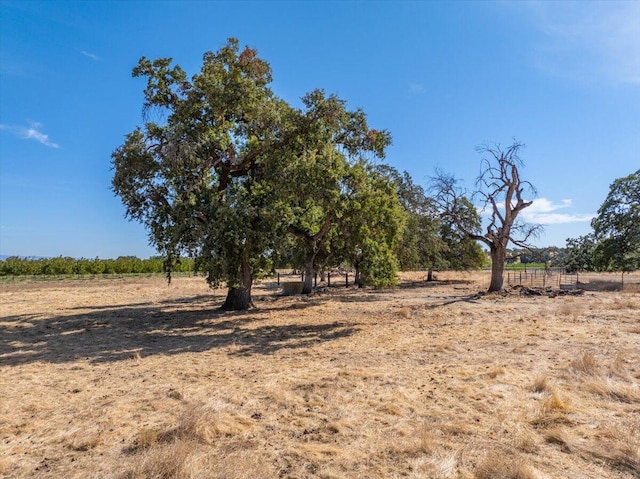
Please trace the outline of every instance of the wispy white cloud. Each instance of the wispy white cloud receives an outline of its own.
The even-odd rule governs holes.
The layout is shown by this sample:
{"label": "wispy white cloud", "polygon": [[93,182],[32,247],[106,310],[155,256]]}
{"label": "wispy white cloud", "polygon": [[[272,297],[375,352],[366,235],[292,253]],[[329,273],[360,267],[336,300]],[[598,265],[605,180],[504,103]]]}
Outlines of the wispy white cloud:
{"label": "wispy white cloud", "polygon": [[640,2],[632,0],[584,1],[540,1],[518,2],[509,5],[524,11],[528,19],[543,36],[535,45],[536,66],[547,73],[576,80],[601,79],[618,83],[640,84]]}
{"label": "wispy white cloud", "polygon": [[413,82],[409,83],[409,89],[410,93],[414,94],[418,94],[423,93],[425,89],[423,83],[418,83]]}
{"label": "wispy white cloud", "polygon": [[558,212],[558,210],[571,207],[572,203],[571,199],[563,199],[560,204],[556,204],[546,198],[540,198],[533,200],[532,205],[521,211],[521,217],[525,222],[546,225],[585,222],[591,221],[595,214],[574,214]]}
{"label": "wispy white cloud", "polygon": [[80,53],[85,56],[95,61],[99,61],[100,59],[101,58],[97,55],[93,53],[89,52],[85,50],[81,50]]}
{"label": "wispy white cloud", "polygon": [[10,125],[0,124],[0,130],[5,130],[17,137],[23,139],[30,139],[35,140],[47,147],[55,148],[59,148],[58,144],[50,140],[48,135],[39,130],[43,126],[35,121],[27,127],[15,125]]}

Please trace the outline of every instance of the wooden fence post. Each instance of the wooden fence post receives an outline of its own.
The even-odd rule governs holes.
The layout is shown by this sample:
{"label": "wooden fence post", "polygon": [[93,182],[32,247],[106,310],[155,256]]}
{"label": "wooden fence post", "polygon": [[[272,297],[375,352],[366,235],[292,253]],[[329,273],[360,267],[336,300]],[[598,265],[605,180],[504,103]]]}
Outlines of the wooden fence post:
{"label": "wooden fence post", "polygon": [[330,279],[330,272],[328,272],[327,275],[327,286],[329,287],[331,286]]}
{"label": "wooden fence post", "polygon": [[349,286],[348,281],[348,272],[346,272],[345,275],[345,287],[348,287]]}

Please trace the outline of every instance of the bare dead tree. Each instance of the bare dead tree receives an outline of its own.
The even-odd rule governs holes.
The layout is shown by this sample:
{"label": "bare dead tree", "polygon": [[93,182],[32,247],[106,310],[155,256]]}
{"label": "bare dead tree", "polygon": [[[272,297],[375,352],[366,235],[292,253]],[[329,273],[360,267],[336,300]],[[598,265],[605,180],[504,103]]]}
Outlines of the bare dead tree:
{"label": "bare dead tree", "polygon": [[526,200],[525,195],[536,196],[536,191],[531,183],[520,178],[519,169],[523,164],[519,157],[519,151],[525,146],[516,141],[504,151],[499,145],[492,146],[484,145],[476,149],[483,155],[480,171],[472,197],[482,203],[482,211],[488,213],[488,224],[483,234],[477,222],[473,228],[469,228],[475,223],[469,221],[471,203],[459,186],[456,178],[439,171],[432,180],[432,187],[442,215],[453,223],[459,231],[474,240],[480,241],[489,247],[492,263],[492,272],[489,292],[502,290],[503,284],[503,274],[509,241],[519,247],[530,248],[529,240],[537,237],[542,226],[519,221],[518,217],[521,212],[532,204],[532,200]]}

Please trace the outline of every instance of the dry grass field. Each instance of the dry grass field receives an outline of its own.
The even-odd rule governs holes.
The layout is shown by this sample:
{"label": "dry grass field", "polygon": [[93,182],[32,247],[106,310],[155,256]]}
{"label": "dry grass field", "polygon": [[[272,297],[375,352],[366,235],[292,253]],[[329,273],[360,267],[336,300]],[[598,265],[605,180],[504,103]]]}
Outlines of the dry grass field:
{"label": "dry grass field", "polygon": [[224,291],[210,291],[202,278],[177,278],[169,287],[161,278],[0,284],[0,477],[17,478],[402,478],[640,478],[640,291],[605,292],[589,291],[580,296],[522,296],[517,293],[477,295],[488,283],[488,276],[450,272],[431,285],[404,274],[401,287],[386,291],[335,288],[309,297],[283,297],[267,282],[255,288],[256,309],[240,313],[219,313]]}

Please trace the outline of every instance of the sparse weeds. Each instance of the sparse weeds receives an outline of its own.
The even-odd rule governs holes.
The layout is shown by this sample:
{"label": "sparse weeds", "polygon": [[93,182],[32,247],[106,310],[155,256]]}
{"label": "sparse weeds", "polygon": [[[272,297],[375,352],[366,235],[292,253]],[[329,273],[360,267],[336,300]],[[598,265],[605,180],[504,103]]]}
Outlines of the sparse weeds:
{"label": "sparse weeds", "polygon": [[[179,440],[164,444],[157,445],[144,451],[132,461],[127,469],[120,477],[122,479],[188,479],[192,477],[204,477],[202,476],[192,476],[188,474],[187,467],[187,462],[193,449],[194,445],[188,442]],[[201,469],[198,474],[205,473]]]}
{"label": "sparse weeds", "polygon": [[127,452],[134,452],[143,449],[147,449],[151,447],[156,445],[164,436],[164,432],[162,430],[151,428],[143,428],[137,433],[132,447],[127,450]]}
{"label": "sparse weeds", "polygon": [[424,424],[411,433],[407,434],[407,437],[400,451],[411,456],[432,455],[437,450],[438,444],[432,431],[427,424]]}
{"label": "sparse weeds", "polygon": [[501,366],[496,366],[492,368],[487,372],[487,376],[492,379],[495,379],[497,376],[505,374],[505,369]]}
{"label": "sparse weeds", "polygon": [[458,467],[458,455],[456,452],[448,451],[444,451],[422,461],[417,467],[415,472],[419,474],[415,477],[427,477],[435,479],[457,479],[461,477]]}
{"label": "sparse weeds", "polygon": [[589,449],[589,453],[596,458],[606,461],[610,468],[629,471],[633,474],[637,474],[640,470],[640,450],[637,445],[625,444],[611,447],[602,446]]}
{"label": "sparse weeds", "polygon": [[567,414],[570,410],[568,402],[560,396],[556,390],[551,390],[550,394],[543,401],[531,423],[533,426],[540,427],[548,427],[555,424],[568,422]]}
{"label": "sparse weeds", "polygon": [[542,408],[543,412],[549,413],[558,412],[566,412],[570,410],[568,402],[560,396],[556,390],[552,390],[550,395],[544,402]]}
{"label": "sparse weeds", "polygon": [[599,374],[599,366],[594,355],[589,352],[583,352],[580,356],[572,361],[570,365],[571,370],[578,374],[592,376]]}
{"label": "sparse weeds", "polygon": [[550,381],[547,375],[539,375],[534,378],[533,384],[531,386],[531,391],[537,393],[542,393],[550,389]]}
{"label": "sparse weeds", "polygon": [[0,458],[0,475],[9,475],[11,468],[10,462],[6,459],[4,458]]}
{"label": "sparse weeds", "polygon": [[514,452],[508,453],[504,451],[491,451],[480,464],[475,472],[475,479],[537,479],[538,475],[522,456]]}
{"label": "sparse weeds", "polygon": [[178,438],[192,440],[206,444],[211,444],[220,431],[218,418],[214,409],[203,404],[194,404],[189,406],[184,410],[179,419],[176,427],[171,434]]}
{"label": "sparse weeds", "polygon": [[626,357],[622,353],[618,353],[615,358],[612,364],[611,371],[614,375],[624,378],[628,377],[627,367],[626,366],[627,362]]}
{"label": "sparse weeds", "polygon": [[558,315],[565,318],[569,318],[574,321],[578,320],[583,311],[583,308],[581,304],[578,304],[573,301],[573,298],[567,298],[564,303],[560,305],[557,311]]}
{"label": "sparse weeds", "polygon": [[628,293],[635,294],[640,293],[640,283],[625,283],[622,290],[623,292]]}
{"label": "sparse weeds", "polygon": [[512,439],[514,448],[522,452],[529,453],[536,453],[539,449],[538,443],[535,432],[531,430],[531,428],[523,424],[517,424],[514,430]]}
{"label": "sparse weeds", "polygon": [[[253,477],[257,469],[247,468],[244,459],[237,464],[240,469],[253,471],[250,475],[228,474],[214,476],[210,468],[214,466],[197,458],[195,452],[203,445],[212,446],[217,439],[231,437],[243,431],[249,422],[229,414],[225,414],[208,405],[202,404],[188,404],[180,416],[175,427],[170,429],[154,428],[146,428],[139,431],[132,447],[124,451],[136,454],[121,479],[185,479],[205,477]],[[216,468],[231,466],[223,460],[216,464]],[[229,453],[235,452],[229,449]]]}
{"label": "sparse weeds", "polygon": [[621,310],[635,310],[640,309],[640,304],[633,299],[629,298],[624,298],[620,297],[615,299],[609,306],[609,309],[614,311]]}
{"label": "sparse weeds", "polygon": [[102,442],[99,431],[95,430],[89,430],[87,431],[78,431],[74,433],[67,439],[66,443],[68,448],[74,451],[81,452],[85,452],[98,446]]}
{"label": "sparse weeds", "polygon": [[546,443],[554,444],[560,446],[561,450],[566,453],[570,453],[574,451],[572,451],[571,441],[570,437],[566,431],[556,427],[557,428],[551,428],[545,431],[544,435],[544,439]]}
{"label": "sparse weeds", "polygon": [[637,477],[640,470],[640,424],[637,419],[628,418],[624,421],[617,421],[598,431],[587,440],[573,446],[572,451],[589,461],[595,460],[604,462],[611,469],[620,471],[631,472],[632,477]]}
{"label": "sparse weeds", "polygon": [[185,441],[202,444],[212,444],[218,436],[231,436],[241,432],[249,424],[248,420],[224,413],[204,404],[188,404],[178,419],[176,427],[168,429],[154,428],[144,428],[137,433],[133,445],[125,450],[128,452],[134,452],[177,441]]}
{"label": "sparse weeds", "polygon": [[620,382],[608,377],[606,378],[602,378],[594,379],[585,383],[585,387],[588,391],[610,399],[627,403],[633,403],[640,402],[640,388],[636,385],[631,385]]}

